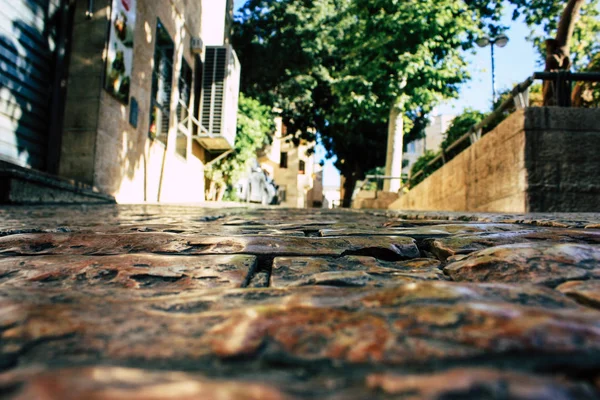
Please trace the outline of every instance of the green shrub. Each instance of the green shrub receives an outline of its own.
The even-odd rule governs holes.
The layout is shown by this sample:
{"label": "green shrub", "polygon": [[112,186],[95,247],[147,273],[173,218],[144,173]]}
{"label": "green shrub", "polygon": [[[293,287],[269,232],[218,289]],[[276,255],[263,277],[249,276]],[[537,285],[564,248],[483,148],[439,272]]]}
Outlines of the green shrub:
{"label": "green shrub", "polygon": [[467,108],[463,113],[455,117],[445,134],[445,137],[441,145],[442,148],[446,154],[447,159],[452,158],[470,145],[470,141],[466,141],[462,143],[457,147],[453,148],[449,153],[447,150],[453,143],[465,134],[475,125],[479,123],[484,119],[486,115],[479,111]]}
{"label": "green shrub", "polygon": [[[427,150],[423,155],[416,160],[411,169],[411,173],[410,186],[413,187],[422,181],[434,172],[440,167],[441,161],[432,165],[428,166],[427,164],[436,157],[439,153]],[[419,174],[417,177],[413,178],[414,175],[423,169],[423,173]]]}

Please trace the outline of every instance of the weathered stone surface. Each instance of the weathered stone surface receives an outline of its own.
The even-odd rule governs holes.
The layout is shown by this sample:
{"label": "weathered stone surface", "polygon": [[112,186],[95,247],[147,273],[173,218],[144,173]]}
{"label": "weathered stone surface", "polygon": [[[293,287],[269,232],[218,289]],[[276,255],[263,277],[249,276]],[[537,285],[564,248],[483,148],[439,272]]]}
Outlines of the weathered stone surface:
{"label": "weathered stone surface", "polygon": [[382,227],[375,228],[349,229],[340,227],[335,229],[320,229],[319,234],[323,237],[346,236],[370,236],[374,235],[389,236],[400,235],[415,238],[432,238],[445,237],[458,234],[489,233],[518,231],[524,228],[518,225],[505,223],[452,223],[448,222],[440,225],[440,221],[426,221],[427,223],[418,226],[409,222],[407,226],[404,221],[395,221],[393,222],[388,222]]}
{"label": "weathered stone surface", "polygon": [[226,287],[241,287],[248,275],[249,271],[256,263],[256,257],[243,255],[193,256],[171,256],[136,254],[111,256],[48,256],[0,258],[0,285],[40,287],[41,288],[58,288],[78,290],[85,286],[100,288],[117,287],[136,289],[188,289]]}
{"label": "weathered stone surface", "polygon": [[371,389],[380,390],[387,394],[399,396],[404,399],[434,400],[452,398],[469,400],[492,399],[536,400],[545,399],[580,399],[595,398],[599,394],[590,384],[582,383],[575,384],[560,377],[542,377],[528,374],[489,369],[461,368],[428,375],[410,375],[374,374],[367,377],[367,384]]}
{"label": "weathered stone surface", "polygon": [[406,237],[379,237],[373,238],[359,237],[337,238],[306,238],[265,236],[223,237],[180,235],[168,233],[91,234],[60,233],[54,234],[40,233],[42,234],[23,234],[11,235],[0,238],[0,255],[50,255],[54,254],[75,255],[108,255],[138,253],[180,254],[185,255],[216,254],[248,254],[338,256],[347,254],[364,255],[375,255],[384,259],[398,259],[415,258],[419,256],[419,251],[413,239]]}
{"label": "weathered stone surface", "polygon": [[347,286],[390,286],[409,281],[418,280],[427,280],[444,279],[444,275],[438,267],[440,262],[430,259],[415,259],[406,261],[392,262],[381,261],[371,257],[350,256],[341,258],[330,259],[320,258],[288,258],[278,257],[274,259],[273,270],[271,277],[271,287],[280,287],[314,285]]}
{"label": "weathered stone surface", "polygon": [[341,210],[295,210],[116,205],[112,206],[0,208],[0,398],[37,398],[156,399],[160,398],[295,399],[319,398],[328,400],[485,398],[558,399],[596,398],[600,365],[600,312],[597,308],[598,229],[599,215],[536,215],[360,212]]}
{"label": "weathered stone surface", "polygon": [[503,223],[549,227],[582,228],[595,225],[600,221],[600,213],[530,213],[524,214],[490,213],[440,212],[430,211],[426,212],[406,211],[399,211],[387,210],[386,215],[391,218],[386,221],[385,226],[415,226],[448,223],[464,222],[483,223]]}
{"label": "weathered stone surface", "polygon": [[580,303],[588,306],[600,309],[600,280],[590,280],[586,281],[575,281],[567,282],[557,287],[556,289],[574,299]]}
{"label": "weathered stone surface", "polygon": [[382,307],[387,308],[404,307],[408,305],[451,305],[470,302],[499,304],[506,303],[530,307],[536,307],[546,309],[560,309],[577,308],[577,304],[565,296],[553,290],[541,286],[502,284],[482,284],[424,281],[426,282],[415,282],[375,291],[364,291],[365,295],[361,297],[360,304],[365,307],[372,308]]}
{"label": "weathered stone surface", "polygon": [[[544,288],[527,290],[521,287],[464,285],[439,282],[416,282],[388,289],[316,291],[306,298],[305,288],[277,293],[267,289],[208,294],[204,297],[170,297],[171,301],[158,297],[135,302],[120,300],[117,293],[101,302],[84,294],[57,302],[49,291],[14,292],[15,299],[5,290],[0,323],[4,328],[0,335],[0,358],[5,366],[16,362],[44,366],[50,361],[62,364],[100,362],[120,363],[143,362],[146,367],[165,365],[178,370],[193,365],[209,367],[212,362],[245,359],[260,360],[265,363],[298,362],[319,366],[326,361],[341,365],[388,365],[411,366],[445,360],[456,364],[485,356],[522,363],[527,354],[543,354],[550,358],[532,358],[527,362],[537,365],[581,366],[584,359],[588,368],[600,368],[600,313],[579,306],[557,293]],[[227,295],[248,292],[240,303],[228,305]]]}
{"label": "weathered stone surface", "polygon": [[600,244],[600,231],[590,230],[546,229],[525,229],[520,231],[515,231],[495,233],[457,235],[444,238],[425,240],[425,248],[441,260],[445,260],[449,257],[459,254],[466,254],[494,246],[519,243],[536,242],[545,242],[549,243],[558,242],[565,243]]}
{"label": "weathered stone surface", "polygon": [[522,243],[510,245],[497,246],[475,252],[464,258],[446,265],[443,271],[456,281],[487,282],[524,282],[554,286],[569,280],[596,278],[600,278],[600,245],[589,245],[566,243]]}
{"label": "weathered stone surface", "polygon": [[265,384],[224,379],[209,379],[200,375],[177,372],[166,372],[104,366],[98,367],[63,369],[43,373],[15,374],[2,379],[12,384],[13,399],[18,400],[40,399],[49,400],[74,400],[79,399],[112,400],[118,399],[127,400],[189,400],[204,399],[233,400],[283,400],[293,398]]}

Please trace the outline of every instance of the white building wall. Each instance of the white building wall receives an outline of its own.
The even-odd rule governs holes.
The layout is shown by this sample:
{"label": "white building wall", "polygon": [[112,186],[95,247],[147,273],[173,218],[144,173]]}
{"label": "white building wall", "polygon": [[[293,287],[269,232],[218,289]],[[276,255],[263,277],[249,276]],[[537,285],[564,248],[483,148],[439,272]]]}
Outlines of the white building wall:
{"label": "white building wall", "polygon": [[225,38],[224,31],[225,33],[226,14],[227,0],[202,0],[201,36],[206,46],[223,46]]}

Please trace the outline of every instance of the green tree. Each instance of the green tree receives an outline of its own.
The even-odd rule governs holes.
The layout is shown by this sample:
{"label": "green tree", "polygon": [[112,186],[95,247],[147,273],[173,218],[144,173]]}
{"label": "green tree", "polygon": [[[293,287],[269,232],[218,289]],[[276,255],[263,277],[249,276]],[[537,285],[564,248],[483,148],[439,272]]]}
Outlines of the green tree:
{"label": "green tree", "polygon": [[569,9],[571,13],[577,11],[577,15],[573,14],[573,22],[572,33],[568,40],[569,44],[568,52],[574,70],[581,70],[586,68],[595,54],[600,51],[600,0],[571,1],[559,0],[537,0],[533,2],[526,0],[509,0],[516,8],[513,14],[513,20],[522,17],[530,28],[530,34],[528,39],[532,41],[538,50],[541,61],[546,59],[546,41],[551,38],[555,38],[558,32],[562,13],[570,3],[574,6],[578,2],[581,9]]}
{"label": "green tree", "polygon": [[444,135],[444,139],[442,142],[441,146],[445,153],[448,153],[448,158],[451,158],[462,151],[471,144],[467,140],[457,147],[448,152],[448,148],[471,129],[474,126],[482,121],[486,115],[479,111],[467,108],[464,112],[454,118],[448,129]]}
{"label": "green tree", "polygon": [[[538,49],[544,60],[545,71],[552,71],[569,70],[573,67],[577,70],[583,70],[593,68],[593,59],[600,50],[600,0],[539,0],[532,2],[525,0],[508,0],[517,7],[513,15],[513,20],[523,15],[531,30],[530,38]],[[554,95],[555,91],[553,82],[545,81],[543,85],[543,93],[544,105],[554,105],[555,99]],[[563,90],[569,90],[565,83]],[[499,2],[503,0],[495,0]]]}
{"label": "green tree", "polygon": [[435,163],[431,165],[428,165],[434,158],[438,156],[439,152],[437,153],[430,150],[426,150],[424,154],[417,159],[411,168],[411,177],[415,175],[420,171],[422,171],[422,173],[413,178],[411,178],[410,183],[411,187],[415,186],[426,178],[438,169],[442,165],[439,163]]}
{"label": "green tree", "polygon": [[233,42],[244,66],[242,91],[281,109],[284,122],[297,141],[302,137],[311,140],[318,131],[330,156],[337,155],[337,165],[345,179],[345,206],[349,205],[355,182],[364,177],[364,171],[380,165],[386,148],[388,132],[411,132],[413,126],[418,125],[417,116],[423,117],[440,100],[457,95],[458,85],[467,79],[466,66],[459,50],[470,47],[484,19],[495,20],[501,7],[488,4],[482,0],[459,1],[451,0],[424,0],[416,3],[390,0],[248,0],[238,15],[234,30]]}
{"label": "green tree", "polygon": [[208,166],[205,171],[205,175],[210,181],[207,199],[212,200],[221,200],[227,188],[231,188],[236,181],[240,179],[245,172],[249,161],[256,158],[256,152],[271,142],[271,135],[274,130],[274,118],[270,107],[262,104],[257,100],[241,94],[239,101],[236,137],[233,153]]}

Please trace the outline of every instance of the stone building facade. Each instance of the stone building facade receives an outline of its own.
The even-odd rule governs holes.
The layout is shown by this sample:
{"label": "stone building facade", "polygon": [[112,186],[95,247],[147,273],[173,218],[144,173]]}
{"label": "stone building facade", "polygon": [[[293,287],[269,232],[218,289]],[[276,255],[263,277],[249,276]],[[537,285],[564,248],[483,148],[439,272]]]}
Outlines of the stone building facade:
{"label": "stone building facade", "polygon": [[279,187],[279,193],[280,205],[293,208],[303,208],[322,207],[323,201],[323,170],[321,165],[316,162],[314,154],[308,155],[308,150],[316,144],[303,142],[298,147],[293,144],[280,117],[276,117],[275,123],[276,128],[272,143],[259,156],[259,164],[263,168]]}
{"label": "stone building facade", "polygon": [[[102,193],[113,196],[119,202],[196,202],[204,200],[204,165],[234,145],[240,66],[227,38],[232,21],[233,0],[41,0],[37,1],[17,0],[14,5],[16,11],[0,16],[0,46],[13,53],[10,63],[0,63],[0,100],[9,99],[0,105],[0,160],[12,166],[51,174],[97,188]],[[14,26],[30,35],[37,31],[35,52],[27,50],[33,46],[31,37],[19,34]],[[52,43],[51,48],[44,47],[44,43]]]}
{"label": "stone building facade", "polygon": [[[212,156],[193,137],[194,125],[192,117],[185,120],[185,113],[197,118],[199,90],[188,89],[199,88],[205,52],[192,53],[191,40],[209,34],[214,45],[225,44],[226,1],[175,0],[155,2],[138,0],[133,36],[133,65],[131,74],[130,95],[128,103],[121,102],[105,89],[107,48],[106,34],[110,21],[111,1],[96,1],[91,20],[77,19],[74,25],[71,62],[68,83],[64,129],[61,152],[60,175],[88,183],[113,196],[120,202],[195,202],[204,200],[204,164]],[[153,83],[160,63],[170,64],[170,89],[167,120],[156,121]],[[220,32],[203,32],[202,21],[223,21],[216,27]],[[166,48],[166,61],[157,59],[158,47]],[[205,11],[213,15],[204,15],[203,6],[206,2],[212,5]],[[87,0],[79,0],[77,5],[86,6]],[[156,135],[157,125],[164,130]],[[222,43],[214,43],[220,36]],[[184,96],[184,85],[188,91]]]}

